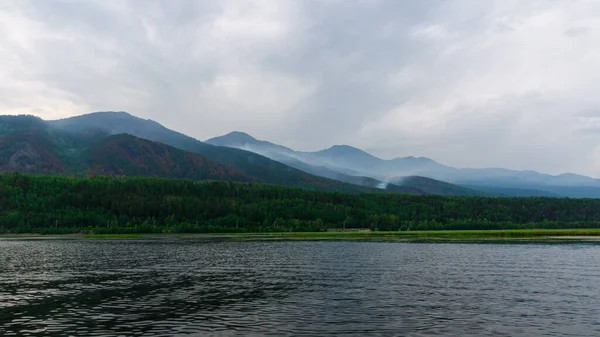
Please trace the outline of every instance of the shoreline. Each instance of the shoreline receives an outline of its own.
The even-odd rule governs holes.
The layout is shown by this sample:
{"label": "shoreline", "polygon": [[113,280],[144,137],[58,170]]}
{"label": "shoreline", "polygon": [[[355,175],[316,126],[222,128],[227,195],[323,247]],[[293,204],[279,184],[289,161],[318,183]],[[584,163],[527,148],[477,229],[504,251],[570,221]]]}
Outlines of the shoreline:
{"label": "shoreline", "polygon": [[171,239],[176,240],[233,241],[374,241],[405,242],[493,242],[497,241],[512,242],[600,242],[600,228],[592,228],[588,229],[547,229],[525,230],[463,230],[423,231],[373,232],[359,232],[355,231],[339,232],[285,232],[263,233],[156,233],[122,234],[48,234],[44,235],[32,233],[14,234],[0,234],[0,240],[21,239],[80,239],[159,240]]}

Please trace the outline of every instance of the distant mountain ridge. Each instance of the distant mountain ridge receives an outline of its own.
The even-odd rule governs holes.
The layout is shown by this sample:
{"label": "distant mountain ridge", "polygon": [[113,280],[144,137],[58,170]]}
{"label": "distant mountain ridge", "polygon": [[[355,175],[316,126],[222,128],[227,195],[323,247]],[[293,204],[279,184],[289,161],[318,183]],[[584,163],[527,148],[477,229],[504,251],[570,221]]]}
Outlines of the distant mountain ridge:
{"label": "distant mountain ridge", "polygon": [[[341,174],[366,177],[401,185],[405,182],[407,177],[414,177],[427,178],[456,185],[464,186],[471,190],[476,189],[483,193],[499,195],[540,196],[596,197],[600,197],[600,179],[569,173],[554,176],[529,170],[520,171],[498,168],[481,169],[457,168],[444,165],[425,157],[407,157],[385,160],[377,157],[367,152],[348,145],[336,145],[324,150],[313,152],[301,152],[269,142],[258,140],[247,134],[238,132],[206,140],[206,143],[215,145],[242,148],[273,158],[284,156],[314,167],[321,167]],[[232,141],[230,135],[243,134],[243,138]]]}
{"label": "distant mountain ridge", "polygon": [[214,145],[245,149],[268,156],[283,155],[299,160],[307,164],[326,167],[345,174],[369,176],[382,181],[389,181],[399,176],[397,167],[401,167],[404,171],[403,176],[419,175],[423,168],[446,169],[452,168],[442,165],[429,158],[419,157],[409,157],[384,160],[357,148],[347,145],[336,145],[324,150],[313,152],[305,152],[295,151],[287,147],[265,141],[259,140],[243,132],[233,132],[226,135],[209,139],[205,143]]}
{"label": "distant mountain ridge", "polygon": [[197,180],[223,180],[243,182],[256,182],[311,189],[336,191],[352,193],[403,193],[426,194],[418,189],[391,185],[385,189],[359,185],[313,175],[252,152],[206,144],[182,134],[168,129],[154,121],[141,119],[124,112],[99,112],[61,120],[45,121],[35,116],[0,116],[0,172],[7,171],[41,174],[81,175],[116,175],[167,178],[183,178]]}
{"label": "distant mountain ridge", "polygon": [[[83,134],[103,132],[107,134],[120,134],[127,133],[145,139],[166,144],[172,147],[199,154],[216,162],[225,165],[253,178],[257,181],[286,186],[326,189],[355,192],[365,192],[370,191],[364,187],[313,175],[291,167],[262,155],[237,148],[216,146],[202,142],[193,138],[169,129],[154,121],[139,118],[124,112],[97,112],[89,114],[53,121],[48,121],[49,125],[65,132],[75,134]],[[241,136],[233,133],[233,137]]]}
{"label": "distant mountain ridge", "polygon": [[[254,152],[278,161],[295,168],[315,175],[358,185],[369,187],[385,188],[389,186],[400,186],[411,189],[413,194],[473,195],[489,195],[488,193],[450,184],[436,180],[423,177],[418,177],[421,184],[414,184],[418,179],[405,180],[387,181],[376,176],[361,175],[363,166],[350,168],[352,161],[361,163],[366,167],[374,165],[382,160],[364,151],[345,145],[337,145],[325,150],[317,152],[297,152],[289,148],[266,141],[259,140],[243,132],[235,131],[225,135],[209,139],[205,143],[215,145],[241,149]],[[342,158],[332,165],[328,158]],[[423,161],[423,159],[411,157],[405,160]],[[425,162],[431,162],[428,158]],[[408,184],[409,180],[413,184]]]}
{"label": "distant mountain ridge", "polygon": [[183,178],[198,180],[208,179],[259,182],[287,186],[355,193],[370,192],[453,195],[460,196],[541,196],[589,198],[600,197],[600,180],[570,173],[554,176],[533,171],[518,171],[498,168],[482,169],[462,169],[446,166],[426,157],[407,157],[385,160],[352,146],[336,145],[324,150],[313,152],[296,151],[288,147],[257,139],[246,133],[235,132],[203,142],[167,128],[155,121],[139,118],[124,112],[98,112],[89,114],[48,122],[33,116],[0,116],[0,171],[15,171],[31,173],[72,175],[99,174]]}

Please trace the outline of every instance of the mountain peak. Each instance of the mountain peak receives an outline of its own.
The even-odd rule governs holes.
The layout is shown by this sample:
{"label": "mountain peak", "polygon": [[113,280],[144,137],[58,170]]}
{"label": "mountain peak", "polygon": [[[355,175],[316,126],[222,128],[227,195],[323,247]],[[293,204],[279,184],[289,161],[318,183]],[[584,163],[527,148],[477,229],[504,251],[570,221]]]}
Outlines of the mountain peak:
{"label": "mountain peak", "polygon": [[55,120],[47,121],[50,123],[63,126],[68,125],[73,125],[81,123],[87,124],[91,127],[99,127],[106,124],[117,125],[121,125],[124,123],[141,121],[144,120],[123,111],[101,111]]}
{"label": "mountain peak", "polygon": [[94,123],[101,123],[118,124],[124,122],[150,122],[156,125],[161,125],[154,120],[141,118],[131,114],[125,111],[98,111],[68,118],[48,121],[58,124],[67,124],[76,121],[88,121]]}
{"label": "mountain peak", "polygon": [[4,131],[13,130],[28,130],[45,129],[45,122],[39,117],[32,115],[2,115],[0,118],[0,126],[1,124]]}
{"label": "mountain peak", "polygon": [[90,113],[72,117],[68,118],[64,118],[66,119],[81,118],[89,118],[91,117],[96,118],[100,117],[111,118],[138,118],[127,112],[123,111],[95,111],[97,112],[92,112]]}
{"label": "mountain peak", "polygon": [[124,116],[135,117],[129,113],[125,111],[96,111],[98,112],[93,112],[88,115],[95,115],[93,114],[99,115],[103,114],[110,115],[119,115]]}
{"label": "mountain peak", "polygon": [[234,147],[243,146],[249,144],[255,144],[259,142],[259,141],[250,135],[246,133],[238,131],[234,131],[225,135],[212,138],[205,141],[206,143],[219,146],[223,146]]}
{"label": "mountain peak", "polygon": [[378,158],[360,149],[347,145],[335,145],[327,149],[311,153],[315,156],[328,163],[335,166],[351,168],[359,173],[361,169],[363,169],[376,165],[382,161]]}
{"label": "mountain peak", "polygon": [[391,160],[391,161],[396,162],[401,162],[406,161],[416,163],[424,163],[422,164],[429,163],[438,163],[432,159],[426,157],[422,157],[408,156],[407,157],[397,158]]}
{"label": "mountain peak", "polygon": [[244,132],[236,131],[234,131],[221,137],[225,138],[229,138],[231,140],[235,140],[239,142],[253,142],[257,140],[257,139],[248,134]]}
{"label": "mountain peak", "polygon": [[345,145],[341,144],[343,145],[334,145],[328,149],[331,149],[329,150],[336,149],[334,150],[352,151],[361,151],[361,152],[363,151],[359,149],[349,145]]}
{"label": "mountain peak", "polygon": [[346,145],[335,145],[325,150],[319,151],[318,153],[334,155],[359,155],[363,156],[365,155],[371,157],[373,156],[362,150],[352,146]]}

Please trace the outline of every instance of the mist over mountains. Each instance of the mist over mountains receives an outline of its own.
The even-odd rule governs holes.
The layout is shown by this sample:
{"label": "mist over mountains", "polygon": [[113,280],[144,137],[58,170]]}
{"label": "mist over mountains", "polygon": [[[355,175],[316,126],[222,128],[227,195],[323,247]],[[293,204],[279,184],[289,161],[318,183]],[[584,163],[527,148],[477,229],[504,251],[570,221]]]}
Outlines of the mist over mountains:
{"label": "mist over mountains", "polygon": [[138,118],[125,112],[98,112],[59,120],[46,121],[33,116],[0,116],[0,171],[14,171],[40,174],[142,176],[165,178],[184,178],[196,180],[223,180],[266,183],[286,186],[356,193],[384,193],[435,194],[453,196],[499,196],[600,197],[600,181],[589,177],[572,174],[554,176],[533,171],[517,171],[498,168],[482,169],[463,169],[447,166],[425,157],[407,157],[385,160],[357,148],[346,145],[336,145],[320,151],[304,152],[270,142],[257,139],[243,132],[234,132],[203,142],[163,126],[155,121]]}
{"label": "mist over mountains", "polygon": [[37,117],[27,115],[15,116],[0,116],[0,171],[78,176],[101,175],[154,177],[159,178],[183,178],[197,180],[220,180],[264,183],[309,189],[359,193],[368,192],[426,194],[414,188],[390,185],[385,189],[353,184],[313,175],[251,152],[206,144],[182,134],[168,129],[153,121],[141,119],[122,112],[100,112],[61,120],[45,121]]}
{"label": "mist over mountains", "polygon": [[328,170],[341,174],[370,177],[382,181],[397,184],[401,184],[411,177],[429,178],[474,189],[494,195],[521,196],[549,196],[594,197],[600,196],[600,180],[570,173],[555,175],[546,174],[528,170],[521,171],[498,168],[476,169],[451,167],[439,163],[432,159],[423,157],[407,157],[384,160],[355,147],[344,145],[336,145],[324,150],[313,152],[300,152],[271,142],[259,140],[242,132],[233,132],[226,135],[206,140],[208,144],[233,147],[248,150],[291,165],[308,165],[324,172]]}

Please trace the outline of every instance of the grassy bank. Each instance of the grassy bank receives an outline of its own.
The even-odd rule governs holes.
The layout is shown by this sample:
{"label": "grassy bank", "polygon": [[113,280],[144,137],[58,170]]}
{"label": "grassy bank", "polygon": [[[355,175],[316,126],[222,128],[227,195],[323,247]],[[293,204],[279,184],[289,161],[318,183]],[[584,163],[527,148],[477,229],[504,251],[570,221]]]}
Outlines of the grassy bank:
{"label": "grassy bank", "polygon": [[234,234],[235,236],[244,237],[258,237],[310,239],[333,239],[354,238],[358,239],[362,238],[366,239],[373,238],[532,238],[555,237],[600,237],[600,228],[595,228],[591,229],[544,229],[522,230],[453,230],[431,231],[421,231],[365,232],[303,232],[252,234]]}
{"label": "grassy bank", "polygon": [[250,241],[281,240],[355,240],[359,241],[378,240],[456,240],[517,239],[566,239],[570,238],[577,239],[584,239],[597,237],[600,241],[600,227],[591,229],[547,229],[525,230],[470,230],[418,231],[402,231],[384,232],[380,231],[362,232],[290,232],[268,233],[225,233],[203,234],[166,233],[162,234],[151,233],[143,234],[90,234],[46,235],[25,234],[13,235],[0,235],[0,238],[13,238],[50,237],[96,239],[183,239],[220,240],[246,240]]}
{"label": "grassy bank", "polygon": [[[143,238],[148,237],[151,235],[149,234],[85,234],[81,237],[88,239],[139,239]],[[156,234],[152,235],[156,237]]]}

